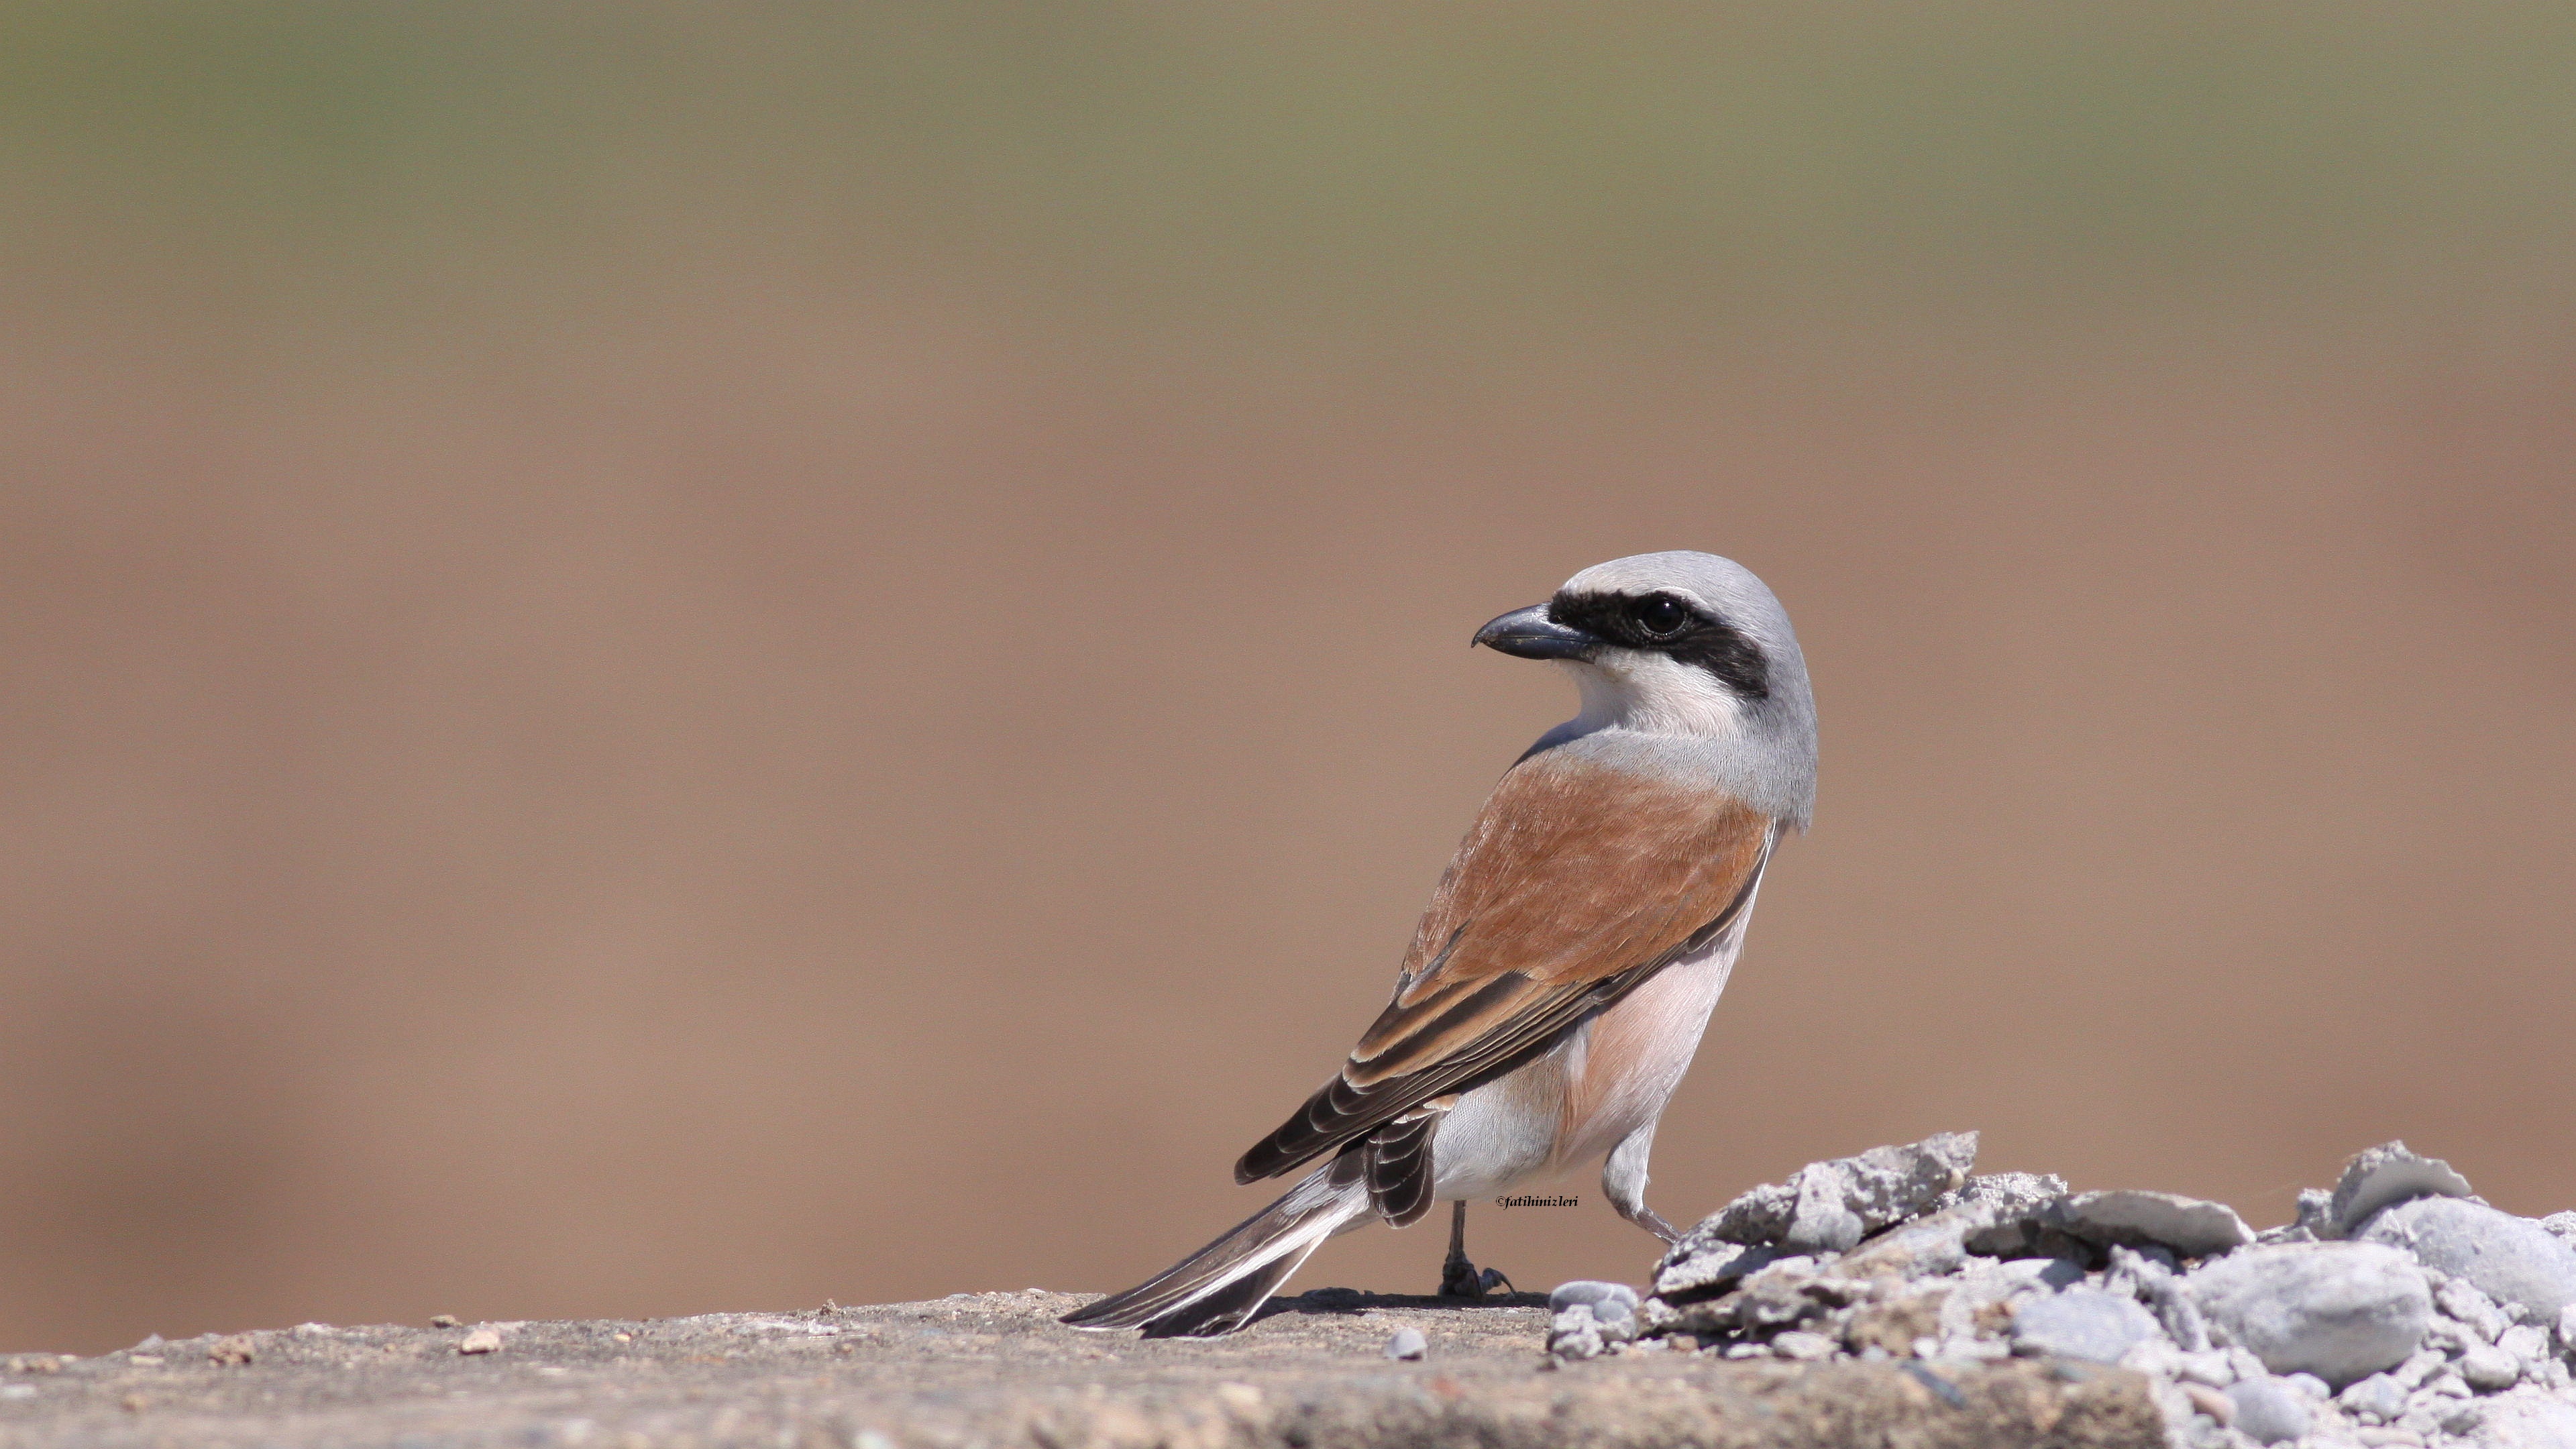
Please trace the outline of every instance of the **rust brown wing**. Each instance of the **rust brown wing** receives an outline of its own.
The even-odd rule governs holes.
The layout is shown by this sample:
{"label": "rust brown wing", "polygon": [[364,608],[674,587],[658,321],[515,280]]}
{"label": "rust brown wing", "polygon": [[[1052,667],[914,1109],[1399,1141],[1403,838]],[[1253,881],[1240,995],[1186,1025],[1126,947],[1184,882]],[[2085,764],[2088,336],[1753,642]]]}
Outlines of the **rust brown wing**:
{"label": "rust brown wing", "polygon": [[1749,902],[1778,831],[1773,818],[1727,796],[1559,750],[1525,759],[1500,781],[1445,872],[1408,951],[1393,999],[1334,1078],[1236,1164],[1238,1182],[1274,1176],[1359,1140],[1434,1098],[1471,1089],[1540,1056],[1576,1025],[1727,927]]}

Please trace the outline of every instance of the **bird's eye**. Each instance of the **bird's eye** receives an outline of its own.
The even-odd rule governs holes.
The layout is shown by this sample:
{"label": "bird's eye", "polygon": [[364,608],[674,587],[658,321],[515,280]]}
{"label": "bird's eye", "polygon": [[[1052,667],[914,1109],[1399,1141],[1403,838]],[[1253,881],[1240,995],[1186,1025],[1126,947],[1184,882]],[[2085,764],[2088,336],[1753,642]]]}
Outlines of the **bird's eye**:
{"label": "bird's eye", "polygon": [[1687,606],[1667,595],[1658,594],[1641,599],[1630,605],[1629,617],[1649,636],[1661,639],[1679,633],[1691,620],[1691,613]]}

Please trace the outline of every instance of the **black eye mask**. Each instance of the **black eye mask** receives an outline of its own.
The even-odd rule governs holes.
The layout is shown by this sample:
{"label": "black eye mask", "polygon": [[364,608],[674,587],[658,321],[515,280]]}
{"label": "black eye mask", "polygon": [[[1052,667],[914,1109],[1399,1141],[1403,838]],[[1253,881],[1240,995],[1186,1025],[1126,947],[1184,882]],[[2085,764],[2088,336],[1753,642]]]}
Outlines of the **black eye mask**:
{"label": "black eye mask", "polygon": [[1687,600],[1671,594],[1557,596],[1547,607],[1548,618],[1559,625],[1579,629],[1622,647],[1667,654],[1679,662],[1704,669],[1739,696],[1753,701],[1768,698],[1768,659],[1752,640],[1723,620]]}

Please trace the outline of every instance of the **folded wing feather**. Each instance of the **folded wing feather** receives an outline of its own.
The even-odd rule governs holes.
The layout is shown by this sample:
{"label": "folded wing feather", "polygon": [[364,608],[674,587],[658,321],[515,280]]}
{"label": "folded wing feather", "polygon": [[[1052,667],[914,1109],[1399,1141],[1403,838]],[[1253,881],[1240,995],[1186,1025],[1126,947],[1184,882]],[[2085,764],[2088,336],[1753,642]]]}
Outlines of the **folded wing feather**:
{"label": "folded wing feather", "polygon": [[[1377,1133],[1431,1100],[1473,1089],[1543,1054],[1579,1024],[1724,928],[1750,900],[1777,834],[1775,820],[1719,791],[1621,768],[1564,750],[1523,760],[1498,784],[1445,872],[1408,952],[1393,1000],[1364,1035],[1339,1073],[1236,1165],[1239,1182],[1273,1176]],[[1423,1185],[1403,1186],[1379,1172],[1372,1183],[1382,1205],[1427,1209]],[[1418,1118],[1377,1156],[1427,1160]]]}

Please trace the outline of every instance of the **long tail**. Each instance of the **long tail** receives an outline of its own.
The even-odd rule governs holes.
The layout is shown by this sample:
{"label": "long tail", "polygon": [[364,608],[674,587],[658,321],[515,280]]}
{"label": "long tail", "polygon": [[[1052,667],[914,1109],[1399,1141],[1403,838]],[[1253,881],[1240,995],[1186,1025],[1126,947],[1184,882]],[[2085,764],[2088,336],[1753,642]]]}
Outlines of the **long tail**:
{"label": "long tail", "polygon": [[1342,1155],[1311,1173],[1277,1201],[1168,1270],[1128,1290],[1097,1301],[1061,1318],[1061,1322],[1087,1329],[1143,1328],[1147,1337],[1214,1337],[1238,1330],[1321,1243],[1371,1210],[1370,1184],[1361,1153]]}

